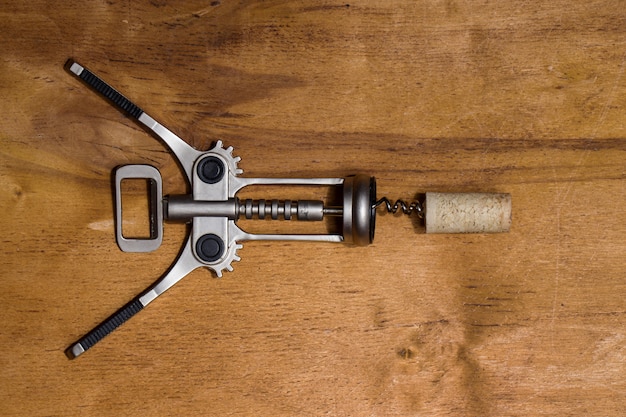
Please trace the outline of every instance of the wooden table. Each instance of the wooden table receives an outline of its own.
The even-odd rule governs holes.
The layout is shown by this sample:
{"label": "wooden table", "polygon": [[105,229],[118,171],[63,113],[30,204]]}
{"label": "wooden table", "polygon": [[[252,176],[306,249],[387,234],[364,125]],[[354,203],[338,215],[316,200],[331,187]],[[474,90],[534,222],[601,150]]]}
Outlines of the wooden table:
{"label": "wooden table", "polygon": [[[0,414],[10,416],[232,415],[311,416],[510,415],[619,416],[626,406],[626,9],[617,0],[500,2],[426,1],[219,1],[47,2],[36,0],[1,6],[0,153],[1,255]],[[62,66],[71,56],[94,71],[195,147],[206,150],[217,138],[234,147],[247,177],[341,177],[360,172],[377,176],[379,196],[410,199],[425,191],[509,192],[513,199],[513,228],[507,235],[425,235],[418,221],[379,213],[376,241],[367,248],[318,243],[246,243],[234,271],[220,279],[198,269],[80,358],[67,360],[64,349],[158,278],[176,257],[186,232],[185,225],[166,224],[163,246],[149,255],[122,253],[114,241],[111,171],[120,164],[147,163],[161,170],[167,195],[187,190],[181,171],[165,146],[66,72]],[[256,198],[296,198],[311,191],[279,188],[252,190]]]}

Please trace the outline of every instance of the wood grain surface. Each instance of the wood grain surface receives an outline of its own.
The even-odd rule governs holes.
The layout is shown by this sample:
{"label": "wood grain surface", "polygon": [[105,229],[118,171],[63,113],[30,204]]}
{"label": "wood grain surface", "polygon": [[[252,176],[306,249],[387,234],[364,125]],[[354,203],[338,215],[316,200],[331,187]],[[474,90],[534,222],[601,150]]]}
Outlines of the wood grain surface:
{"label": "wood grain surface", "polygon": [[[8,416],[321,416],[623,416],[626,403],[626,8],[621,0],[496,2],[448,0],[260,1],[34,1],[1,3],[0,13],[0,225],[2,232],[0,258],[0,414]],[[72,343],[156,280],[174,260],[187,230],[183,225],[167,224],[162,248],[150,254],[121,253],[114,239],[111,171],[120,164],[148,163],[162,171],[165,194],[186,192],[186,185],[178,165],[165,146],[70,75],[62,67],[69,57],[87,66],[192,145],[206,150],[217,138],[234,147],[247,177],[340,177],[361,172],[378,177],[378,196],[409,199],[425,191],[511,192],[514,220],[510,233],[495,235],[425,235],[419,222],[400,216],[380,215],[374,244],[360,248],[318,243],[246,243],[234,271],[220,279],[198,269],[80,358],[70,362],[62,352]],[[255,198],[290,198],[302,191],[279,188],[255,190]]]}

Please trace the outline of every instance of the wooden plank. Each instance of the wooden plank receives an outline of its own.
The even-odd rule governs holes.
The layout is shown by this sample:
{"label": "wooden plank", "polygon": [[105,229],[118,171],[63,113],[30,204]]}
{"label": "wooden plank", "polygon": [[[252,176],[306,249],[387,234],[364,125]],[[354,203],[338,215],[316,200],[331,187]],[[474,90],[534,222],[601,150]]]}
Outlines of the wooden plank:
{"label": "wooden plank", "polygon": [[[0,199],[2,238],[0,257],[0,301],[4,330],[0,334],[0,402],[5,415],[425,415],[622,415],[626,399],[625,330],[626,137],[623,113],[626,105],[626,15],[620,1],[553,2],[351,1],[184,2],[183,6],[162,1],[111,2],[88,6],[74,1],[53,4],[38,0],[2,6],[0,93]],[[184,225],[167,224],[162,248],[151,254],[121,253],[114,242],[111,172],[119,164],[148,163],[162,171],[165,193],[183,193],[187,189],[181,171],[164,146],[66,72],[62,66],[70,56],[90,68],[194,146],[206,150],[216,138],[234,147],[246,176],[340,177],[359,172],[377,176],[379,196],[410,199],[425,191],[510,192],[514,203],[512,232],[500,235],[426,236],[418,221],[380,213],[374,245],[362,248],[316,243],[247,243],[240,252],[242,260],[219,281],[202,269],[193,273],[79,359],[68,362],[63,349],[160,277],[178,253],[186,232]],[[254,198],[284,198],[279,187],[249,190]],[[327,190],[285,190],[284,194],[326,198]]]}

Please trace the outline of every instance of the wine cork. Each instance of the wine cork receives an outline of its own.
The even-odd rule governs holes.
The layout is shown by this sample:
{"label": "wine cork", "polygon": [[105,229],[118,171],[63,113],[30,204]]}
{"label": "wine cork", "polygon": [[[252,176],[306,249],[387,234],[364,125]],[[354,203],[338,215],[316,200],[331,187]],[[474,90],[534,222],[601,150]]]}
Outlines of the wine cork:
{"label": "wine cork", "polygon": [[426,233],[491,233],[508,232],[511,224],[511,194],[487,193],[426,193],[425,204],[425,219]]}

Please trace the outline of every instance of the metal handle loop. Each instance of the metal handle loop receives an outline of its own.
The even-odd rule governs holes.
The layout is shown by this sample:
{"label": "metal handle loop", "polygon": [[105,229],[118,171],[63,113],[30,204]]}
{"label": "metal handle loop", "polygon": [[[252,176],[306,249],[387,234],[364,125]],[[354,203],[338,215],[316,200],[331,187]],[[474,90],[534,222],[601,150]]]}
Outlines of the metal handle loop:
{"label": "metal handle loop", "polygon": [[[162,179],[160,173],[155,167],[147,165],[126,165],[117,168],[115,174],[116,236],[117,243],[121,250],[125,252],[150,252],[155,250],[160,247],[162,241],[163,231]],[[138,238],[124,237],[122,231],[122,207],[121,184],[124,179],[147,179],[150,183],[150,238]]]}

